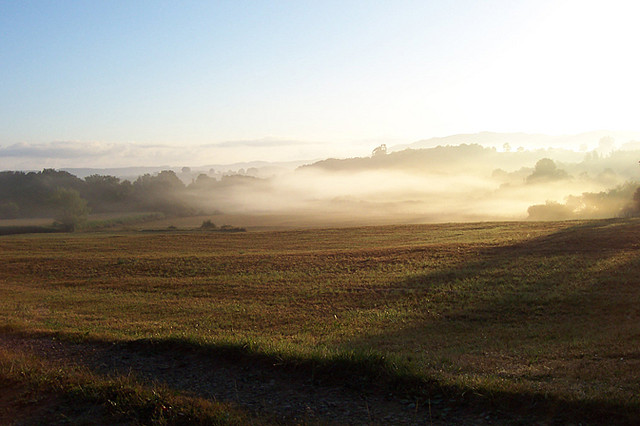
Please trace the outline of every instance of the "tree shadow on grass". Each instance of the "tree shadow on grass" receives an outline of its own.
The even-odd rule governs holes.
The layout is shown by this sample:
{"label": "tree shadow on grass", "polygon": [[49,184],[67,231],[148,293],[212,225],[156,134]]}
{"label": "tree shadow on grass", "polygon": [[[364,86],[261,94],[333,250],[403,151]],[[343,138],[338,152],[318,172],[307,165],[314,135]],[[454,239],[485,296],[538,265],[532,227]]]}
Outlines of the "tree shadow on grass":
{"label": "tree shadow on grass", "polygon": [[[412,276],[390,286],[402,289],[414,299],[414,309],[434,314],[427,316],[430,323],[446,323],[456,319],[464,319],[482,321],[488,324],[503,323],[524,323],[539,320],[549,315],[568,316],[587,319],[614,313],[610,310],[596,309],[622,305],[631,306],[640,293],[638,282],[640,267],[640,221],[607,220],[571,227],[552,234],[507,246],[494,247],[469,253],[464,260],[451,267]],[[379,334],[393,340],[398,340],[395,329],[392,334]],[[390,303],[407,304],[408,297]]]}
{"label": "tree shadow on grass", "polygon": [[[635,294],[640,288],[635,286],[640,266],[640,221],[602,221],[568,228],[549,235],[510,245],[485,249],[469,254],[466,259],[452,267],[413,276],[393,285],[424,297],[418,301],[428,307],[433,299],[446,302],[444,312],[438,312],[445,320],[456,316],[485,319],[490,322],[525,321],[535,318],[540,308],[559,313],[573,313],[579,316],[590,315],[588,310],[575,310],[576,306],[586,306],[612,301],[623,302],[618,296],[622,290]],[[431,303],[437,309],[436,303]]]}
{"label": "tree shadow on grass", "polygon": [[[404,357],[425,373],[475,383],[486,391],[490,388],[504,399],[511,389],[524,389],[537,403],[544,393],[551,392],[554,399],[565,402],[555,405],[550,416],[567,415],[567,401],[599,405],[604,413],[611,412],[610,403],[633,401],[632,416],[639,415],[637,394],[640,389],[637,384],[640,353],[634,340],[640,333],[640,250],[640,220],[607,220],[576,225],[551,234],[510,245],[485,249],[470,253],[455,266],[416,275],[391,285],[406,289],[407,297],[391,302],[411,312],[382,331],[354,338],[338,344],[343,350],[375,348]],[[614,358],[626,359],[634,365],[615,364]],[[596,368],[595,372],[586,372],[587,368]]]}

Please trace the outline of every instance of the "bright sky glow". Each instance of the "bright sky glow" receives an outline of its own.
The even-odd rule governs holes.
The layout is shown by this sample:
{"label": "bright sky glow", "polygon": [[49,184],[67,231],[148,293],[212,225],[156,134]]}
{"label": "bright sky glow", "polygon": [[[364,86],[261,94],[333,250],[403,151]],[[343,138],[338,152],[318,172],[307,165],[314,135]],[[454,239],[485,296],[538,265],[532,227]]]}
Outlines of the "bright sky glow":
{"label": "bright sky glow", "polygon": [[[262,159],[284,160],[332,155],[366,154],[379,142],[410,142],[431,137],[488,130],[559,134],[584,132],[597,129],[638,130],[638,101],[640,97],[640,61],[637,49],[640,3],[633,1],[546,0],[430,1],[180,1],[24,1],[0,0],[0,147],[68,141],[86,143],[188,146],[225,144],[225,158],[200,158],[200,163]],[[246,141],[281,141],[272,143],[272,158]]]}

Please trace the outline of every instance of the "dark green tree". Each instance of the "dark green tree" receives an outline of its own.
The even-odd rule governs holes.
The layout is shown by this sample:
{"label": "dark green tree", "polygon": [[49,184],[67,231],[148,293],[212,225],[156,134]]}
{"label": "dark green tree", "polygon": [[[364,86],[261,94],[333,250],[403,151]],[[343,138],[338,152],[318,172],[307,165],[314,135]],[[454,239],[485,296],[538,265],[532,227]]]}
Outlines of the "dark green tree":
{"label": "dark green tree", "polygon": [[55,220],[64,230],[72,232],[76,230],[79,225],[86,220],[90,210],[87,205],[87,201],[81,197],[78,191],[68,188],[57,188],[54,192],[51,198],[53,204],[56,208]]}

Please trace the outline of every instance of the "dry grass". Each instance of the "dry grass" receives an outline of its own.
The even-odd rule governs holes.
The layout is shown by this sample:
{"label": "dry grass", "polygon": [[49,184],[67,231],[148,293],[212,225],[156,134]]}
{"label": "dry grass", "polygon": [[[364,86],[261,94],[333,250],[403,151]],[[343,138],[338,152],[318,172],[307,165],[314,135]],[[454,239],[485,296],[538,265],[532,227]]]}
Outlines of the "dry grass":
{"label": "dry grass", "polygon": [[416,375],[486,394],[503,392],[546,394],[566,400],[618,404],[637,408],[640,404],[640,354],[637,343],[640,332],[640,221],[605,221],[550,223],[493,223],[374,227],[237,234],[208,234],[204,233],[36,235],[0,237],[0,323],[19,330],[43,330],[121,340],[141,338],[177,338],[209,344],[249,343],[261,351],[299,357],[334,357],[338,354],[373,351],[391,356]]}

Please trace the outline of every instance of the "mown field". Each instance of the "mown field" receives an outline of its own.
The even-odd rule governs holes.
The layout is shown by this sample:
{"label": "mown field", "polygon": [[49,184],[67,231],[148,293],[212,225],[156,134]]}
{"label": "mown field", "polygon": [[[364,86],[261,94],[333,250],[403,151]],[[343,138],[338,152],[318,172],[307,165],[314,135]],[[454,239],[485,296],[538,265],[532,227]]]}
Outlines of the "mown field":
{"label": "mown field", "polygon": [[[640,220],[607,220],[603,221],[538,223],[525,222],[389,226],[232,234],[183,232],[145,233],[132,232],[25,235],[0,237],[0,321],[4,335],[24,339],[45,337],[72,342],[152,342],[225,352],[227,357],[260,357],[278,363],[323,371],[347,381],[356,374],[366,383],[394,386],[394,391],[428,403],[430,421],[440,418],[438,402],[474,399],[473,407],[484,404],[500,412],[505,423],[522,415],[540,416],[542,423],[575,419],[634,423],[640,410]],[[1,378],[12,385],[17,397],[44,389],[47,393],[82,389],[101,410],[112,391],[123,389],[122,378],[53,367],[18,349],[6,339],[0,357]],[[200,412],[224,422],[246,422],[246,418],[227,414],[237,409],[182,401],[192,408],[166,421],[197,420]],[[156,389],[133,383],[127,402],[131,408],[115,414],[129,416],[153,398],[139,396]],[[165,411],[151,407],[152,415],[137,420],[157,422]],[[184,393],[165,388],[166,398],[182,398]],[[246,414],[255,422],[261,418],[259,411]],[[12,412],[20,409],[14,400]]]}

